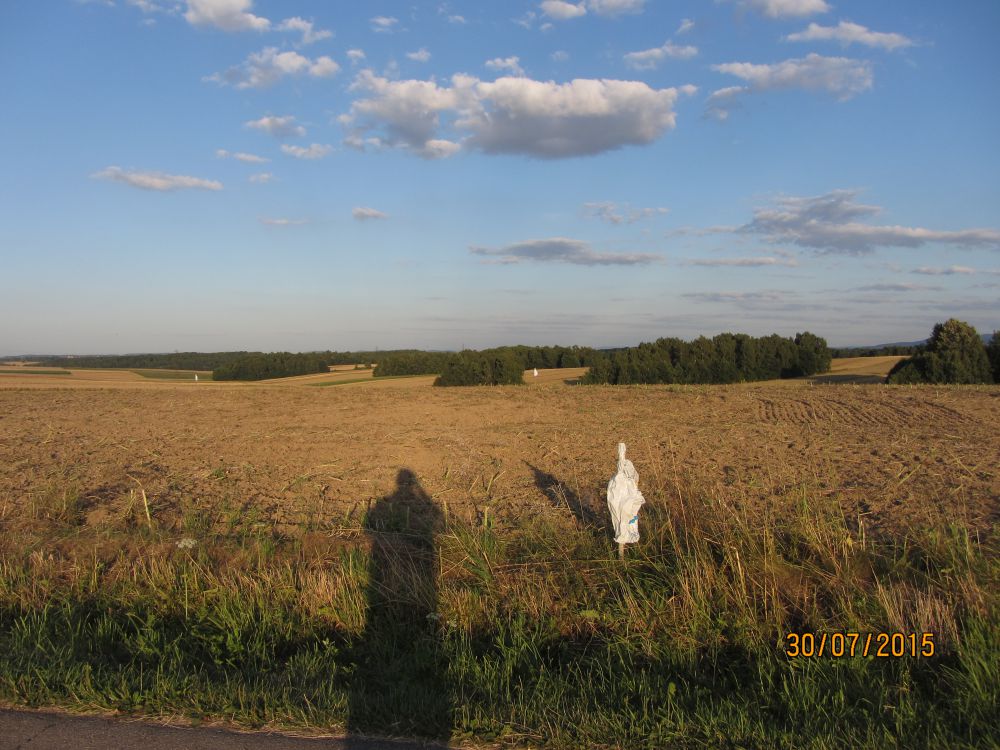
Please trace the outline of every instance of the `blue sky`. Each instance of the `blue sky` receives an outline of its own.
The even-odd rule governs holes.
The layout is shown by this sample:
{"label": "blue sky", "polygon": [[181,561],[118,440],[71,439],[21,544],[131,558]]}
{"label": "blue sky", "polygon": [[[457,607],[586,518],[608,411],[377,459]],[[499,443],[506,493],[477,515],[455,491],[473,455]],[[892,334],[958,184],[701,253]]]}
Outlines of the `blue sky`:
{"label": "blue sky", "polygon": [[669,336],[813,331],[837,346],[923,338],[935,322],[958,316],[986,332],[1000,326],[1000,190],[999,3],[819,0],[582,0],[366,3],[250,0],[17,0],[0,5],[0,163],[0,353],[356,349],[411,347],[446,349],[519,343],[612,346]]}

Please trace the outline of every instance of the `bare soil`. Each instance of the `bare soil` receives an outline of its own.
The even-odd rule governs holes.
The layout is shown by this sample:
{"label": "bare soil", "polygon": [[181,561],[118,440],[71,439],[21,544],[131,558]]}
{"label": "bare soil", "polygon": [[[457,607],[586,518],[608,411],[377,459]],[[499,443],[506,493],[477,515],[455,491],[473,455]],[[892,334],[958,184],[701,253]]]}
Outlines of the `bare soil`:
{"label": "bare soil", "polygon": [[[0,528],[14,528],[69,491],[80,497],[78,525],[96,532],[133,512],[139,487],[146,492],[154,522],[165,528],[189,528],[193,519],[215,526],[249,518],[280,533],[298,534],[306,523],[358,528],[368,504],[393,492],[398,471],[408,468],[444,511],[472,519],[487,512],[501,523],[516,524],[544,513],[572,523],[604,518],[604,485],[614,470],[616,442],[624,440],[646,486],[699,490],[738,500],[748,513],[777,512],[789,503],[826,503],[871,528],[894,530],[953,521],[987,533],[1000,518],[1000,387],[891,387],[867,385],[754,384],[694,387],[658,386],[597,387],[563,385],[577,373],[551,370],[528,387],[435,389],[431,377],[320,387],[130,380],[83,381],[72,377],[13,375],[0,388]],[[671,504],[667,491],[645,495],[650,503]]]}

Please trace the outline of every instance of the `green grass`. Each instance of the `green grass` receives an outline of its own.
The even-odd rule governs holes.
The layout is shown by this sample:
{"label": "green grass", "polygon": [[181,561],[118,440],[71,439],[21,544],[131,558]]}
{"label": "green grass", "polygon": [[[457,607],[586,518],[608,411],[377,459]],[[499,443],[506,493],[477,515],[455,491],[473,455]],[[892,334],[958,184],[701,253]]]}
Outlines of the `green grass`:
{"label": "green grass", "polygon": [[[338,544],[312,553],[302,537],[276,535],[267,524],[207,522],[172,528],[154,512],[151,525],[136,511],[115,531],[96,532],[83,526],[73,491],[52,487],[0,548],[0,697],[24,705],[116,710],[136,715],[227,719],[249,727],[322,728],[551,747],[694,748],[968,748],[1000,745],[1000,570],[996,546],[953,525],[891,537],[876,535],[803,488],[797,509],[780,517],[725,502],[682,483],[650,487],[640,523],[644,540],[621,563],[603,529],[539,516],[514,529],[442,519],[404,498],[382,503],[354,528],[320,527],[324,539]],[[783,651],[786,632],[935,632],[937,653],[931,658],[788,658]],[[197,533],[193,548],[179,549],[178,538]]]}
{"label": "green grass", "polygon": [[132,369],[131,372],[146,378],[154,379],[175,380],[194,380],[194,376],[197,372],[200,381],[208,381],[212,380],[212,372],[196,371],[166,370],[146,369]]}
{"label": "green grass", "polygon": [[0,370],[0,375],[14,374],[35,375],[53,375],[68,376],[73,374],[70,371],[66,370],[37,370],[18,368],[16,369],[13,368]]}

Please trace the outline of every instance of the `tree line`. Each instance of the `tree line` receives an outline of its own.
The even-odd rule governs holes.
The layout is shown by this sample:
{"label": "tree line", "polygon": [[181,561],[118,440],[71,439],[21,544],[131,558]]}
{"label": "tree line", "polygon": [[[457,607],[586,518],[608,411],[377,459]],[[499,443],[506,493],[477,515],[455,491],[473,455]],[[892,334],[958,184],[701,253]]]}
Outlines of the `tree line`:
{"label": "tree line", "polygon": [[831,348],[831,357],[838,358],[870,357],[893,356],[911,356],[917,353],[920,349],[920,345],[908,345],[901,344],[876,347],[839,347]]}
{"label": "tree line", "polygon": [[57,356],[35,358],[40,365],[86,369],[153,369],[176,370],[212,370],[248,356],[263,354],[259,352],[236,351],[207,353],[192,352],[156,353],[145,353],[117,355]]}
{"label": "tree line", "polygon": [[510,362],[517,361],[521,371],[534,368],[554,369],[574,367],[591,366],[601,359],[603,355],[600,351],[588,347],[540,346],[517,345],[492,348],[478,351],[465,350],[457,355],[452,352],[400,351],[387,354],[381,357],[374,372],[373,377],[426,374],[442,374],[449,365],[461,368],[469,364],[472,354],[477,354],[488,360]]}
{"label": "tree line", "polygon": [[1000,332],[994,332],[987,345],[972,325],[956,319],[950,320],[936,324],[926,345],[920,348],[912,357],[902,360],[893,367],[885,381],[891,384],[988,384],[1000,381]]}
{"label": "tree line", "polygon": [[598,361],[582,381],[593,384],[644,384],[667,383],[690,384],[717,384],[807,376],[830,370],[831,355],[825,339],[805,331],[790,339],[775,334],[756,338],[745,334],[722,333],[710,339],[703,336],[689,342],[676,338],[665,338],[616,351]]}
{"label": "tree line", "polygon": [[286,352],[263,354],[251,354],[231,361],[213,370],[213,379],[217,381],[255,381],[274,378],[329,372],[326,355],[316,353],[298,354]]}

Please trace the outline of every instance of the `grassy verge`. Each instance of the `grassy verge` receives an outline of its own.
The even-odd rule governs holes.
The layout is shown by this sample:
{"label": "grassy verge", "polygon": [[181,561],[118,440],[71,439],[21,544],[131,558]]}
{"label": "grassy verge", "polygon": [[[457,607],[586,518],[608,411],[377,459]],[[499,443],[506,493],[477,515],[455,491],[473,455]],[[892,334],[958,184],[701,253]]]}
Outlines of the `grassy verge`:
{"label": "grassy verge", "polygon": [[199,380],[206,381],[212,380],[212,372],[208,371],[190,371],[168,370],[142,369],[132,369],[131,372],[146,378],[152,379],[175,380],[194,380],[194,375],[198,374]]}
{"label": "grassy verge", "polygon": [[[111,709],[137,714],[224,718],[247,726],[346,727],[352,731],[567,747],[956,748],[1000,745],[1000,609],[1000,569],[995,546],[953,526],[914,532],[904,537],[876,537],[804,488],[798,508],[780,517],[754,513],[682,483],[650,489],[641,521],[644,540],[618,562],[604,530],[574,520],[534,520],[517,529],[495,529],[487,512],[475,524],[445,517],[425,498],[403,492],[379,502],[355,527],[319,526],[295,536],[278,536],[264,524],[192,518],[173,526],[135,505],[116,530],[88,530],[72,490],[53,494],[26,519],[7,520],[0,560],[0,698],[22,704]],[[933,657],[789,658],[784,651],[787,632],[934,632],[936,651]]]}

